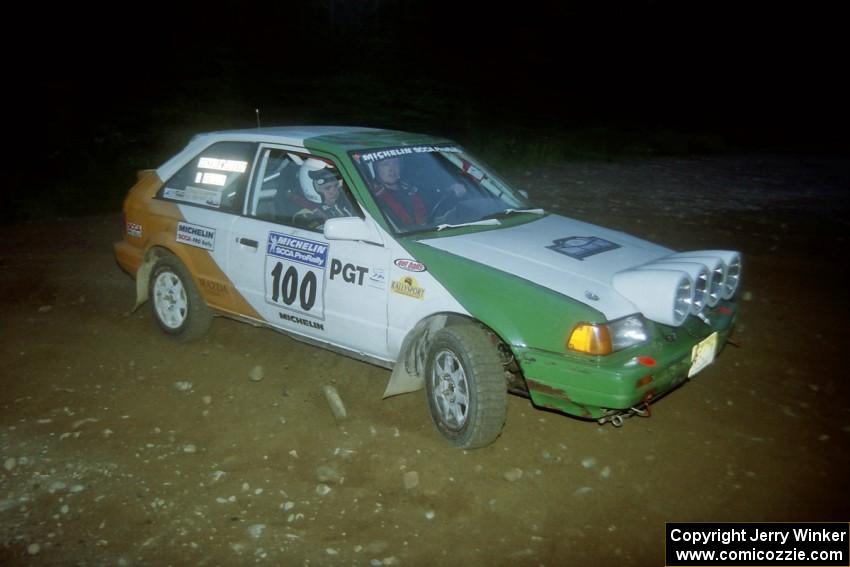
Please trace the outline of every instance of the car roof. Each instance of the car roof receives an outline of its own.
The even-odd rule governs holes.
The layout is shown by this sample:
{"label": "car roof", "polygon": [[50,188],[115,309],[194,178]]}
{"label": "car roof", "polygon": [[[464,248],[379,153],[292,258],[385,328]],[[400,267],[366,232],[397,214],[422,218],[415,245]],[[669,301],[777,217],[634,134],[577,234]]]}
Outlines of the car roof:
{"label": "car roof", "polygon": [[215,131],[197,134],[184,149],[157,169],[160,179],[166,179],[172,175],[190,158],[212,143],[223,141],[245,141],[288,145],[333,152],[345,152],[350,150],[380,148],[422,144],[451,143],[451,140],[425,134],[367,127],[347,126],[306,125],[302,126],[270,127]]}
{"label": "car roof", "polygon": [[202,138],[209,140],[246,140],[273,143],[282,143],[301,146],[315,142],[338,146],[342,149],[379,147],[440,142],[449,142],[442,138],[425,134],[378,128],[351,126],[336,126],[307,125],[303,126],[269,127],[209,132],[200,134],[192,140]]}
{"label": "car roof", "polygon": [[245,140],[298,145],[303,145],[305,140],[322,136],[347,136],[356,133],[361,135],[381,130],[366,127],[334,126],[305,125],[301,126],[269,127],[215,131],[202,133],[195,136],[192,141],[203,138],[209,141],[216,140]]}

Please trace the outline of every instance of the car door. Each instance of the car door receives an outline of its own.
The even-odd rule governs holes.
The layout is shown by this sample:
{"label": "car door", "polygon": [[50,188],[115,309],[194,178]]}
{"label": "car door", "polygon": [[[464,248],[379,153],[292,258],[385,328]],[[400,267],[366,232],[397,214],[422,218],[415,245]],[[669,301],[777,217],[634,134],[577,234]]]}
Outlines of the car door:
{"label": "car door", "polygon": [[195,156],[166,181],[158,192],[154,209],[168,220],[169,239],[173,239],[176,253],[189,265],[204,297],[214,307],[230,311],[238,310],[228,290],[228,281],[225,272],[230,231],[234,220],[242,210],[252,161],[256,153],[257,143],[224,141],[212,144]]}
{"label": "car door", "polygon": [[[260,147],[256,168],[244,215],[234,221],[229,245],[228,272],[235,286],[267,323],[292,333],[380,359],[387,359],[387,271],[390,254],[384,246],[352,241],[329,241],[324,237],[321,225],[311,221],[310,212],[315,203],[306,198],[302,183],[309,178],[304,173],[311,156],[302,149],[265,145]],[[343,188],[344,195],[355,214],[363,214],[348,191]],[[339,172],[330,159],[322,157],[331,171]]]}

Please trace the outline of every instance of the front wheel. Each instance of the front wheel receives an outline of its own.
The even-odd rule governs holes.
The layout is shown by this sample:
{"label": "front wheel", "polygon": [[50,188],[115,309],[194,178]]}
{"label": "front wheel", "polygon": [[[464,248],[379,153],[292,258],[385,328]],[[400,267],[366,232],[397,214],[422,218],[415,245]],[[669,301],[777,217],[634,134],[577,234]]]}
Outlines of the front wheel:
{"label": "front wheel", "polygon": [[212,312],[197,290],[187,269],[175,256],[168,254],[161,257],[153,268],[149,285],[150,293],[150,302],[154,318],[164,332],[182,342],[198,338],[208,330],[212,319]]}
{"label": "front wheel", "polygon": [[453,445],[466,449],[482,447],[492,443],[501,433],[506,418],[507,406],[507,389],[499,353],[486,331],[471,324],[442,328],[435,336],[428,355],[426,367],[426,391],[431,418],[439,432]]}

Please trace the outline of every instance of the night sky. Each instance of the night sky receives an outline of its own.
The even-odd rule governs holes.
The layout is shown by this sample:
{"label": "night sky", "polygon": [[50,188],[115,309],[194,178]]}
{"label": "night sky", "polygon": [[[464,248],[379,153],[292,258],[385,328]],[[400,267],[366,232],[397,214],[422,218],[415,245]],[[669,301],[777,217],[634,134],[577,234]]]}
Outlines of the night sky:
{"label": "night sky", "polygon": [[[404,2],[396,0],[326,0],[314,2],[216,6],[133,5],[134,12],[95,14],[70,5],[47,9],[35,8],[19,20],[25,41],[7,34],[7,118],[22,144],[23,161],[51,172],[73,170],[64,180],[65,191],[76,192],[80,185],[131,181],[135,169],[155,166],[185,144],[195,131],[256,126],[255,108],[260,108],[263,125],[330,123],[409,129],[450,136],[473,148],[484,143],[520,144],[529,139],[557,140],[568,133],[595,131],[615,142],[625,132],[677,131],[721,141],[716,147],[753,151],[847,152],[847,88],[840,84],[846,72],[838,14],[815,7],[741,2],[517,2],[494,9],[444,2]],[[25,180],[25,167],[12,177]]]}

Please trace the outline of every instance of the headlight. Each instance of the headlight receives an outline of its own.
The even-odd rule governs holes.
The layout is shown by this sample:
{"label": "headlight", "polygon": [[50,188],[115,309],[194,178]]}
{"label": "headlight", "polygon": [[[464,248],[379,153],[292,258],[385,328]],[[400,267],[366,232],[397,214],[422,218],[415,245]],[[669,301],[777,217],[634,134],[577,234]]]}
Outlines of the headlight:
{"label": "headlight", "polygon": [[610,331],[612,342],[612,350],[616,351],[645,342],[648,338],[648,334],[644,320],[640,315],[632,315],[608,324]]}
{"label": "headlight", "polygon": [[633,315],[608,323],[579,323],[572,331],[567,342],[568,350],[595,355],[606,355],[644,342],[648,339],[648,334],[644,320],[640,315]]}

